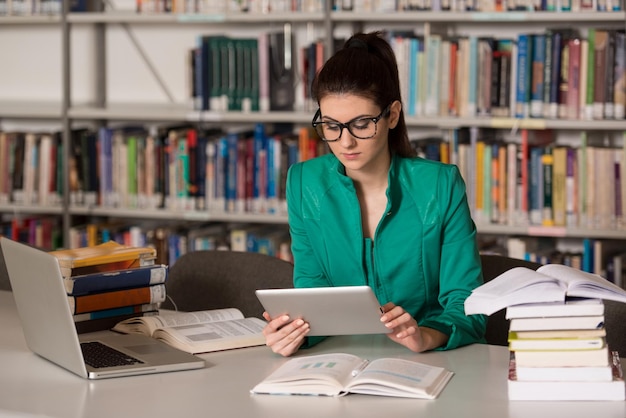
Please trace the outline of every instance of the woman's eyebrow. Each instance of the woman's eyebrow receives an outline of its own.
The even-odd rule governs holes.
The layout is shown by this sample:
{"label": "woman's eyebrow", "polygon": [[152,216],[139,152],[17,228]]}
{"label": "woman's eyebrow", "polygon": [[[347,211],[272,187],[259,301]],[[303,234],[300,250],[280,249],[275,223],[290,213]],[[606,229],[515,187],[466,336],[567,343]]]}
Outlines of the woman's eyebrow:
{"label": "woman's eyebrow", "polygon": [[[344,123],[348,123],[359,119],[366,118],[371,118],[375,116],[367,115],[368,114],[363,114],[355,117],[354,117],[346,122]],[[324,121],[329,121],[341,123],[343,123],[329,116],[323,115],[322,115],[321,119]]]}

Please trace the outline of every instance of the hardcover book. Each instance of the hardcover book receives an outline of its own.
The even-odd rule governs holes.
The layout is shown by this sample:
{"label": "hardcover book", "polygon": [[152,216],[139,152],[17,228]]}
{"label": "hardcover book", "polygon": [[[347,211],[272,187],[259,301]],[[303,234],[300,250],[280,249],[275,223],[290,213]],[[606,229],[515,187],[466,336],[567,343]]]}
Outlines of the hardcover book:
{"label": "hardcover book", "polygon": [[166,282],[168,271],[168,265],[158,265],[142,266],[134,268],[99,272],[83,275],[64,277],[64,282],[67,293],[71,295],[79,295],[131,288],[160,284]]}
{"label": "hardcover book", "polygon": [[520,338],[516,331],[511,331],[508,338],[510,351],[557,351],[580,350],[590,350],[603,348],[606,344],[605,337],[592,337],[580,338],[576,337],[566,338]]}
{"label": "hardcover book", "polygon": [[156,285],[137,288],[119,290],[106,292],[75,296],[71,295],[67,296],[70,309],[73,315],[127,306],[146,304],[154,304],[164,302],[166,295],[165,284]]}
{"label": "hardcover book", "polygon": [[63,277],[67,277],[103,271],[107,271],[131,268],[143,265],[153,264],[156,257],[156,249],[148,247],[135,247],[123,245],[113,241],[109,241],[98,245],[90,247],[84,247],[73,249],[67,249],[52,251],[49,253],[58,259]]}
{"label": "hardcover book", "polygon": [[[584,367],[554,368],[554,374],[547,368],[536,368],[544,372],[543,376],[550,372],[551,380],[523,380],[519,377],[532,368],[521,368],[517,352],[511,359],[509,364],[508,389],[508,400],[539,400],[572,401],[590,400],[623,401],[625,397],[625,384],[618,355],[614,355],[609,366],[603,367]],[[570,380],[569,375],[581,375],[581,380]],[[555,376],[565,376],[565,380],[556,380]],[[607,368],[610,372],[608,378],[604,380]]]}
{"label": "hardcover book", "polygon": [[595,316],[604,314],[604,302],[600,299],[578,298],[567,298],[563,301],[553,302],[536,303],[520,304],[506,307],[506,319],[521,318],[544,317],[575,316]]}
{"label": "hardcover book", "polygon": [[578,350],[537,351],[515,351],[515,357],[518,366],[531,367],[603,367],[609,365],[609,350],[607,345],[598,349]]}
{"label": "hardcover book", "polygon": [[603,327],[604,321],[604,315],[595,315],[593,316],[572,316],[550,317],[520,318],[511,319],[509,329],[513,331],[546,330],[574,330],[597,329]]}

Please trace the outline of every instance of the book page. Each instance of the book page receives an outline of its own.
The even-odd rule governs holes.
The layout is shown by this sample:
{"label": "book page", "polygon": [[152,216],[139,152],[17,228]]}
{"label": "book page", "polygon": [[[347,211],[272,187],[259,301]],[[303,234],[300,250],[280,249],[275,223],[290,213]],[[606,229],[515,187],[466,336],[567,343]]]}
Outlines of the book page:
{"label": "book page", "polygon": [[494,297],[500,297],[512,293],[517,290],[524,289],[537,283],[548,283],[563,293],[564,287],[556,278],[525,267],[514,267],[490,281],[475,289],[475,293],[485,294]]}
{"label": "book page", "polygon": [[153,337],[182,350],[192,353],[200,353],[261,345],[265,344],[265,338],[262,332],[266,322],[258,318],[252,317],[225,321],[182,325],[159,329],[154,332]]}
{"label": "book page", "polygon": [[243,319],[243,314],[237,308],[226,308],[224,309],[191,312],[169,311],[160,311],[159,315],[144,317],[131,318],[120,322],[112,328],[115,331],[126,333],[142,333],[151,337],[157,329],[171,327],[190,325],[219,321],[225,321],[233,319]]}
{"label": "book page", "polygon": [[626,291],[600,276],[563,265],[555,264],[548,264],[539,268],[538,271],[558,279],[562,281],[568,285],[568,289],[567,294],[571,296],[598,298],[614,300],[626,303]]}
{"label": "book page", "polygon": [[180,324],[161,329],[161,331],[169,333],[185,340],[191,343],[201,343],[204,341],[209,341],[219,339],[251,335],[261,334],[266,322],[257,318],[243,318],[217,322],[192,323]]}
{"label": "book page", "polygon": [[426,398],[432,399],[438,395],[452,375],[452,373],[443,368],[407,360],[390,358],[373,360],[361,373],[357,375],[346,389],[351,393],[390,396]]}
{"label": "book page", "polygon": [[259,384],[252,389],[252,393],[299,394],[321,394],[331,396],[338,395],[342,389],[352,377],[352,372],[358,369],[364,360],[354,355],[342,353],[326,354],[293,358],[282,365]]}
{"label": "book page", "polygon": [[160,313],[159,320],[162,328],[169,327],[182,326],[192,324],[197,324],[213,322],[226,321],[237,319],[243,319],[244,317],[241,311],[235,308],[226,308],[220,309],[189,312],[171,311],[164,311]]}
{"label": "book page", "polygon": [[464,307],[466,315],[477,314],[490,315],[508,306],[525,303],[556,302],[565,300],[565,284],[557,279],[524,267],[516,267],[507,271],[490,281],[473,290],[464,303]]}

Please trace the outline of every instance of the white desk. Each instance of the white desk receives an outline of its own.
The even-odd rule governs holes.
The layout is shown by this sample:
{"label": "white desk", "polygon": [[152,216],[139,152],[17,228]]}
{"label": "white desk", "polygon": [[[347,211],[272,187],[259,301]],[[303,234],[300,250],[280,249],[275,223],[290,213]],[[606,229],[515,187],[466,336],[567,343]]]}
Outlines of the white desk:
{"label": "white desk", "polygon": [[186,418],[201,417],[240,418],[365,417],[388,418],[416,417],[441,418],[571,417],[626,418],[626,402],[508,402],[506,384],[508,351],[505,347],[474,345],[447,352],[413,353],[381,336],[333,337],[309,350],[302,350],[302,355],[329,352],[347,352],[368,358],[396,356],[445,367],[456,373],[437,400],[432,401],[353,395],[340,398],[250,395],[249,390],[284,360],[266,347],[257,347],[202,355],[209,367],[200,370],[92,381],[84,380],[30,352],[26,347],[11,293],[0,290],[0,417],[46,416],[68,418],[157,417]]}

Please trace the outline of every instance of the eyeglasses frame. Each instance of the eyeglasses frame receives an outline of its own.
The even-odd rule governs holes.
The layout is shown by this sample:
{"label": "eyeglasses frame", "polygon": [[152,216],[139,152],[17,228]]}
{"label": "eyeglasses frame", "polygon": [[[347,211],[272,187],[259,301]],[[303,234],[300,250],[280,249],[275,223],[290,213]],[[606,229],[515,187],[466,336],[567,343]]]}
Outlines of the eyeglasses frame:
{"label": "eyeglasses frame", "polygon": [[[343,128],[347,129],[350,134],[354,137],[358,139],[364,140],[373,138],[377,133],[377,124],[380,120],[389,115],[391,108],[392,102],[380,112],[380,114],[374,117],[358,117],[351,120],[346,123],[337,122],[337,121],[332,122],[316,121],[316,119],[321,118],[321,111],[320,107],[316,112],[311,122],[313,127],[317,130],[317,126],[324,123],[331,123],[335,124],[340,127],[340,131],[338,137],[333,140],[329,140],[320,135],[322,141],[327,142],[334,142],[338,141],[341,137],[343,133]],[[370,120],[375,124],[375,132],[371,136],[363,138],[356,135],[351,131],[349,125],[356,121],[365,119]]]}

